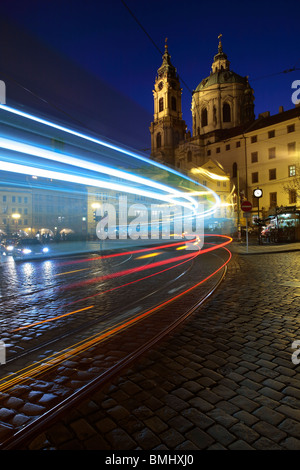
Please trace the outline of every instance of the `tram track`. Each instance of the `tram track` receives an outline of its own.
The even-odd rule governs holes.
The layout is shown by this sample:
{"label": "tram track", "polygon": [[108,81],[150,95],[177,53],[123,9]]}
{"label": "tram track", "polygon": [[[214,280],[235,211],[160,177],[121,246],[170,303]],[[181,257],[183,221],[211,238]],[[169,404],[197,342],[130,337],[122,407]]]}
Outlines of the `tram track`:
{"label": "tram track", "polygon": [[[175,317],[167,324],[141,344],[121,357],[113,364],[87,382],[80,388],[76,390],[58,404],[50,408],[42,415],[19,430],[0,445],[0,449],[4,450],[8,450],[24,448],[27,442],[58,419],[68,410],[84,400],[87,396],[100,388],[126,368],[137,360],[143,354],[151,349],[160,341],[165,338],[198,309],[209,299],[221,284],[226,274],[227,269],[227,265],[231,257],[230,252],[225,248],[229,254],[228,258],[216,271],[200,282],[183,293],[176,295],[175,306],[178,299],[182,307],[182,295],[186,299],[186,294],[194,292],[194,296],[198,296],[198,288],[205,282],[214,280],[205,293],[200,296],[195,303],[193,298],[188,302],[184,302],[185,307],[181,313]],[[161,312],[170,306],[170,302],[165,302],[157,307],[157,311]],[[137,328],[145,328],[143,321],[134,326]],[[215,255],[224,261],[223,256]],[[173,310],[175,310],[173,302]],[[124,335],[124,332],[119,333]],[[130,328],[131,334],[133,334]]]}
{"label": "tram track", "polygon": [[[11,357],[6,360],[6,365],[14,364],[18,361],[36,353],[41,352],[46,349],[55,344],[93,327],[94,325],[102,324],[108,316],[113,316],[117,315],[122,316],[122,312],[118,309],[116,309],[107,313],[99,319],[97,318],[91,321],[85,323],[79,327],[71,329],[72,330],[68,329],[68,332],[60,335],[48,341],[39,344],[35,347],[29,349],[17,355]],[[173,284],[177,282],[180,278],[188,273],[191,269],[195,259],[191,259],[190,264],[186,269],[177,276],[170,280],[160,287],[156,289],[149,292],[142,297],[126,305],[126,308],[123,313],[126,311],[131,310],[136,306],[147,299],[169,287]],[[0,387],[1,385],[1,377],[0,379]],[[189,261],[185,261],[187,264]]]}

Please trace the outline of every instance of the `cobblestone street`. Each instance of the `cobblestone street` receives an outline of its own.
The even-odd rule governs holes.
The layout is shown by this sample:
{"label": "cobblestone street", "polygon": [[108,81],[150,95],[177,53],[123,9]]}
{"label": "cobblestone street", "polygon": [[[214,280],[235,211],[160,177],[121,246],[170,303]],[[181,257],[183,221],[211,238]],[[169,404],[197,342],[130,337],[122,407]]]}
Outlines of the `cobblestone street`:
{"label": "cobblestone street", "polygon": [[244,256],[235,252],[224,281],[212,298],[166,340],[162,342],[128,370],[66,415],[28,445],[29,449],[52,449],[151,450],[254,449],[273,450],[300,449],[300,366],[292,363],[292,342],[300,339],[299,323],[300,297],[300,253],[296,251]]}

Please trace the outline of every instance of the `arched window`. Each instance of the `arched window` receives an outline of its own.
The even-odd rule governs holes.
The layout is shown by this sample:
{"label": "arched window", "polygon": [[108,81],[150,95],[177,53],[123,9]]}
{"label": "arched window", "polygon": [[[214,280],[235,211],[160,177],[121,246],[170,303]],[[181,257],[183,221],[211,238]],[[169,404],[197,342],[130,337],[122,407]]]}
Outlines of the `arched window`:
{"label": "arched window", "polygon": [[163,111],[164,107],[164,102],[163,98],[160,98],[159,101],[159,112]]}
{"label": "arched window", "polygon": [[233,178],[237,177],[237,164],[238,163],[234,162],[232,168],[232,176]]}
{"label": "arched window", "polygon": [[161,137],[161,133],[158,133],[156,136],[156,147],[159,148],[161,147],[161,142],[162,144],[161,139],[162,141]]}
{"label": "arched window", "polygon": [[231,109],[229,104],[228,103],[224,103],[223,106],[223,122],[230,122],[231,120]]}
{"label": "arched window", "polygon": [[171,109],[174,111],[176,111],[177,104],[176,102],[176,98],[172,96],[171,99]]}
{"label": "arched window", "polygon": [[207,112],[207,108],[203,108],[201,112],[201,123],[202,127],[207,126],[208,122]]}

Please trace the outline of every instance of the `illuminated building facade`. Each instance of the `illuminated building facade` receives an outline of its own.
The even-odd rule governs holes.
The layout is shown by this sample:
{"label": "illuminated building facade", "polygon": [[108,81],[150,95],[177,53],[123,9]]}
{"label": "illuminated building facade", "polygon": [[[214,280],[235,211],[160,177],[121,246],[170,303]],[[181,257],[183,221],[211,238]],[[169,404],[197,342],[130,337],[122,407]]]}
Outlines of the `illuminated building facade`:
{"label": "illuminated building facade", "polygon": [[[240,200],[237,195],[249,200],[253,205],[251,222],[258,217],[263,218],[274,215],[282,207],[288,212],[297,212],[300,208],[299,198],[300,185],[293,187],[290,183],[297,178],[299,172],[300,142],[300,105],[285,112],[280,106],[278,115],[270,116],[269,112],[260,114],[256,120],[254,112],[254,94],[247,77],[243,77],[230,70],[230,64],[222,46],[220,34],[218,49],[213,61],[210,75],[202,80],[193,93],[191,110],[193,119],[192,132],[183,129],[181,113],[176,120],[170,120],[170,126],[174,122],[173,130],[168,128],[168,133],[177,132],[180,121],[179,143],[173,139],[173,148],[166,144],[159,136],[161,129],[165,129],[165,121],[170,112],[168,108],[157,113],[157,103],[163,90],[169,90],[169,75],[159,77],[160,68],[155,82],[154,95],[154,120],[150,127],[152,151],[152,159],[172,164],[181,171],[189,173],[206,166],[209,161],[220,167],[231,181],[231,188],[235,193],[235,220],[245,223],[239,210]],[[262,196],[259,200],[253,196],[253,190],[259,187],[262,191]],[[177,99],[177,109],[181,109],[181,98],[178,94]],[[163,65],[167,60],[170,68],[170,55],[166,61],[167,50],[163,58]],[[198,180],[201,184],[201,172],[198,172]],[[214,182],[205,182],[211,186]],[[181,85],[176,81],[179,90]],[[168,157],[172,154],[172,160]]]}

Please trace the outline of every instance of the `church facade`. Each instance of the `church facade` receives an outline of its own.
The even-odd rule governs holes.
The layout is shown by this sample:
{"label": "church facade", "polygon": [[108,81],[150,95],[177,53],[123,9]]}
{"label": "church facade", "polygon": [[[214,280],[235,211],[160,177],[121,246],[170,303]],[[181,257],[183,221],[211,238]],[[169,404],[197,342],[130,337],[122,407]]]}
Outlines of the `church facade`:
{"label": "church facade", "polygon": [[[247,77],[243,77],[231,70],[228,56],[224,53],[220,34],[219,39],[218,51],[213,60],[210,75],[203,79],[193,92],[191,107],[192,115],[192,133],[188,131],[182,115],[181,102],[182,91],[179,78],[166,45],[162,66],[158,69],[153,91],[154,101],[154,119],[150,126],[151,142],[151,158],[176,168],[192,176],[202,184],[211,186],[213,182],[204,178],[202,168],[217,168],[228,178],[228,186],[225,193],[218,192],[222,201],[233,204],[233,214],[237,224],[245,223],[240,205],[243,198],[252,202],[251,223],[256,218],[266,218],[286,209],[287,213],[297,213],[300,209],[299,195],[300,186],[297,180],[297,174],[300,170],[299,160],[300,156],[300,105],[285,112],[280,106],[278,114],[271,116],[269,112],[263,113],[256,118],[254,111],[254,92],[250,85]],[[257,188],[261,189],[261,197],[255,197],[254,192]],[[232,194],[236,195],[233,201],[228,197]]]}

